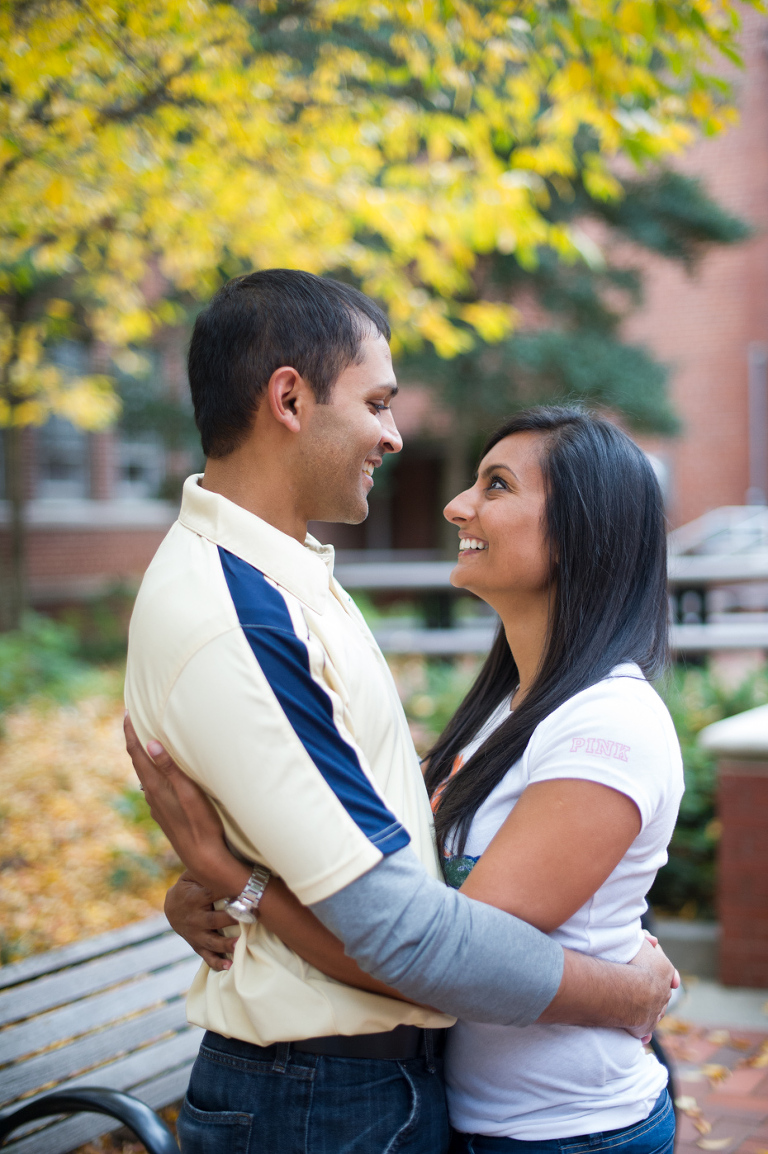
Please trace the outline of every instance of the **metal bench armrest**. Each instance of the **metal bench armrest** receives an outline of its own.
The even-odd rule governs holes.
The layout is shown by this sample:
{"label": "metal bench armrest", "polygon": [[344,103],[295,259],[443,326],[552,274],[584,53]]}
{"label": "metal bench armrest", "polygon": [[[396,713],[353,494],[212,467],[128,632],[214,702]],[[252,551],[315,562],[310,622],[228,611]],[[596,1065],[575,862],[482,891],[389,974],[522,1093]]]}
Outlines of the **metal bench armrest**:
{"label": "metal bench armrest", "polygon": [[103,1114],[119,1120],[141,1140],[149,1154],[179,1154],[178,1145],[169,1127],[144,1103],[132,1096],[112,1089],[96,1088],[84,1088],[61,1092],[52,1092],[35,1099],[0,1119],[0,1145],[10,1133],[22,1124],[52,1115],[89,1112]]}

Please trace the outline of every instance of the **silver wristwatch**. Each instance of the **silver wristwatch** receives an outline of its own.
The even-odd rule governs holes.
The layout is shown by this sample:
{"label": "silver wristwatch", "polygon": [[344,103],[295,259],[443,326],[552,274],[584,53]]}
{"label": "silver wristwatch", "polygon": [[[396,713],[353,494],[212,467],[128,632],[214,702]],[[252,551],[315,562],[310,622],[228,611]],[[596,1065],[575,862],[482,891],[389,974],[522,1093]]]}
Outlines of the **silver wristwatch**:
{"label": "silver wristwatch", "polygon": [[245,924],[252,924],[257,921],[259,904],[271,875],[269,869],[256,864],[242,892],[235,898],[229,900],[224,903],[224,909],[234,918],[238,921]]}

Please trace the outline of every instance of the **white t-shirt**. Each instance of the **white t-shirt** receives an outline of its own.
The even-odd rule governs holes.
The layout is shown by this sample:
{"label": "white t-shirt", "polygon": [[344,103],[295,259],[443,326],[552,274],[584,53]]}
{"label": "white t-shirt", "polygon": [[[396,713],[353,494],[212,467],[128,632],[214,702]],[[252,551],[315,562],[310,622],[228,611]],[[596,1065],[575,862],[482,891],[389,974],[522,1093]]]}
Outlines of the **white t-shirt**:
{"label": "white t-shirt", "polygon": [[[457,885],[490,843],[529,783],[574,778],[599,782],[630,796],[640,811],[642,829],[617,867],[589,901],[550,936],[565,947],[616,962],[629,962],[643,942],[640,918],[646,907],[645,896],[666,857],[684,787],[680,747],[669,712],[636,665],[619,665],[608,678],[572,697],[537,726],[524,753],[487,798],[474,817],[462,858],[447,859],[447,875]],[[646,1118],[666,1082],[666,1071],[638,1041],[623,1030],[554,1025],[520,1028],[460,1021],[449,1034],[446,1075],[451,1122],[458,1131],[528,1140],[542,1140],[575,1136],[631,1125]],[[462,754],[464,762],[508,714],[509,700],[505,701]]]}

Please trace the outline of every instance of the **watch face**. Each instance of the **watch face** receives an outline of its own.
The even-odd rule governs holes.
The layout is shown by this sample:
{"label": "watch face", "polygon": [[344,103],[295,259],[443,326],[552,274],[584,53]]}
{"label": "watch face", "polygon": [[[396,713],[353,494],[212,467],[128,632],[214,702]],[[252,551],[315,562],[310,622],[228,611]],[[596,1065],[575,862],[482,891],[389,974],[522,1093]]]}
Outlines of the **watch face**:
{"label": "watch face", "polygon": [[256,916],[246,904],[239,899],[236,899],[226,904],[225,909],[231,916],[240,922],[246,924],[253,924],[257,920]]}

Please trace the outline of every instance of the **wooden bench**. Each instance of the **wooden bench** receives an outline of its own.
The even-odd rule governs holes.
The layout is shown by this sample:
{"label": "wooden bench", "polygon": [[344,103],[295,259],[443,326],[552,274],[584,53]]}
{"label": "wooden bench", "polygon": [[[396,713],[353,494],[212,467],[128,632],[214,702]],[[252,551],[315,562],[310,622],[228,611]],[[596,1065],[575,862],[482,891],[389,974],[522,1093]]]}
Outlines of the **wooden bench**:
{"label": "wooden bench", "polygon": [[155,1110],[183,1097],[203,1031],[186,1022],[184,996],[200,962],[189,946],[172,932],[164,916],[160,916],[0,968],[0,1125],[21,1106],[33,1106],[53,1091],[59,1094],[59,1117],[38,1119],[13,1129],[4,1148],[14,1154],[63,1154],[130,1120],[131,1100],[120,1096],[91,1096],[93,1110],[116,1104],[116,1118],[87,1112],[61,1118],[62,1113],[79,1108],[71,1095],[92,1087],[128,1093]]}

